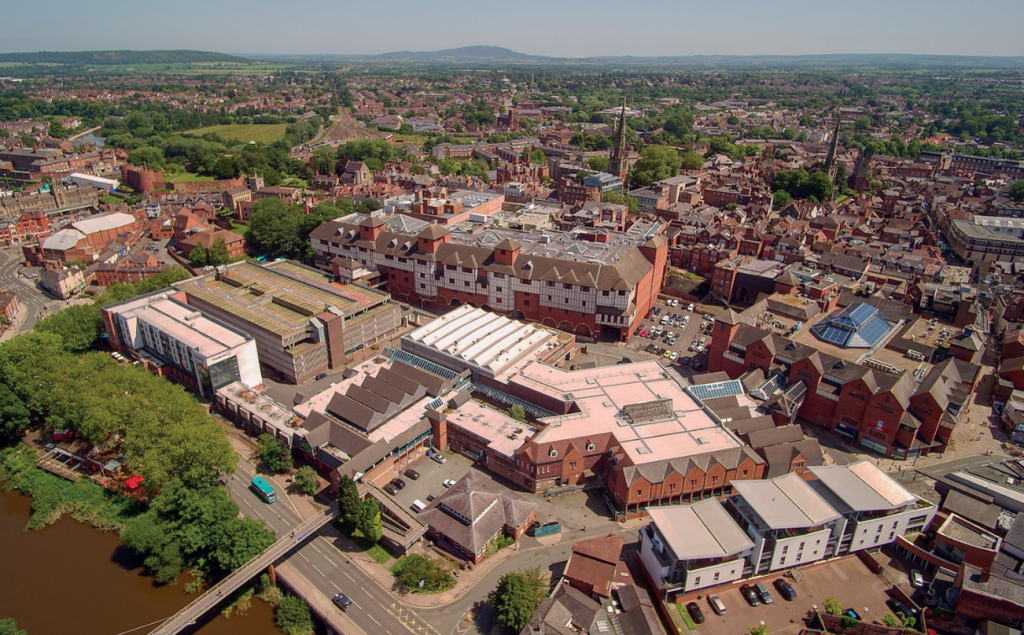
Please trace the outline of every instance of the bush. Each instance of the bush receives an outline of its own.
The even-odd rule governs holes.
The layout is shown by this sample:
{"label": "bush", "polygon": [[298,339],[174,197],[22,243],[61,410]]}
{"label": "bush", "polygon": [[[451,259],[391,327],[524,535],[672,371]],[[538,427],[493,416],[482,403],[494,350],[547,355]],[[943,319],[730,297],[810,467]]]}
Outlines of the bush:
{"label": "bush", "polygon": [[455,581],[450,572],[452,566],[449,561],[417,554],[410,554],[399,559],[391,568],[391,572],[398,581],[413,592],[422,593],[434,593],[450,589],[455,585]]}
{"label": "bush", "polygon": [[309,496],[315,495],[317,491],[318,482],[315,470],[309,466],[302,466],[295,472],[294,479],[295,484],[299,491]]}
{"label": "bush", "polygon": [[488,545],[485,551],[485,557],[488,557],[497,553],[503,549],[514,544],[515,540],[511,537],[504,534],[498,534]]}
{"label": "bush", "polygon": [[857,626],[858,620],[848,616],[844,615],[841,618],[841,625],[844,630],[852,629]]}
{"label": "bush", "polygon": [[514,404],[508,409],[507,413],[509,417],[518,421],[524,421],[526,417],[525,410],[522,405],[518,404]]}
{"label": "bush", "polygon": [[902,626],[902,621],[898,618],[891,612],[886,612],[881,618],[880,620],[883,625],[890,627],[898,627]]}
{"label": "bush", "polygon": [[843,611],[843,605],[833,596],[826,598],[823,604],[824,611],[829,615],[838,616],[842,615]]}
{"label": "bush", "polygon": [[290,635],[307,635],[313,631],[313,623],[309,607],[303,599],[293,595],[285,594],[281,598],[276,611],[276,622],[281,631]]}

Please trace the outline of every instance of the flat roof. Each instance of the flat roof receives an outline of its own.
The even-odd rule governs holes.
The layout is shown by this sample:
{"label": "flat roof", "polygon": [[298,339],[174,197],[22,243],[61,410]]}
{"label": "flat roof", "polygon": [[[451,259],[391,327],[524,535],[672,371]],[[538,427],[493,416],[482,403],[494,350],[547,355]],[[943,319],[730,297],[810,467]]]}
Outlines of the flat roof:
{"label": "flat roof", "polygon": [[[575,402],[581,412],[542,419],[546,426],[532,439],[537,443],[548,443],[604,433],[612,433],[630,460],[635,465],[737,448],[743,444],[729,431],[716,423],[686,391],[674,374],[654,360],[636,363],[567,371],[538,362],[527,364],[510,381],[553,397]],[[671,414],[660,420],[632,423],[621,415],[625,406],[667,400]]]}
{"label": "flat roof", "polygon": [[112,308],[112,312],[129,321],[134,319],[168,335],[197,351],[208,359],[241,345],[248,340],[247,336],[208,318],[195,308],[169,298],[165,295],[145,296]]}
{"label": "flat roof", "polygon": [[818,466],[808,468],[820,481],[846,505],[855,511],[874,511],[894,509],[916,501],[917,497],[909,492],[870,461],[862,460],[855,463],[846,465]]}
{"label": "flat roof", "polygon": [[734,555],[753,547],[753,542],[736,522],[725,510],[717,499],[709,499],[687,506],[647,507],[646,511],[671,550],[679,560],[686,560],[723,557]]}
{"label": "flat roof", "polygon": [[475,401],[469,401],[447,415],[448,422],[488,441],[488,448],[510,459],[527,439],[536,434],[536,428],[511,418],[501,412],[486,407]]}
{"label": "flat roof", "polygon": [[116,212],[102,216],[96,216],[73,222],[71,226],[76,229],[85,234],[94,233],[107,230],[116,229],[129,225],[135,222],[134,216],[124,213]]}
{"label": "flat roof", "polygon": [[951,514],[939,528],[938,533],[953,540],[979,548],[989,550],[996,550],[1001,542],[998,537],[959,518],[955,514]]}
{"label": "flat roof", "polygon": [[794,473],[789,473],[771,480],[743,481],[733,481],[732,486],[736,492],[770,529],[783,529],[812,527],[824,524],[839,517],[839,514],[798,475]]}

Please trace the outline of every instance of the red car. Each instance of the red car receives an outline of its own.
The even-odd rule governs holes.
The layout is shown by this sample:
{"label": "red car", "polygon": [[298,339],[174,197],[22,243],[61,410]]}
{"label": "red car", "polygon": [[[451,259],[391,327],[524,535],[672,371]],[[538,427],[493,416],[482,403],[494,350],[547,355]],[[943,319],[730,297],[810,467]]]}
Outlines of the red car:
{"label": "red car", "polygon": [[644,328],[640,333],[640,337],[646,337],[648,332],[646,328]]}

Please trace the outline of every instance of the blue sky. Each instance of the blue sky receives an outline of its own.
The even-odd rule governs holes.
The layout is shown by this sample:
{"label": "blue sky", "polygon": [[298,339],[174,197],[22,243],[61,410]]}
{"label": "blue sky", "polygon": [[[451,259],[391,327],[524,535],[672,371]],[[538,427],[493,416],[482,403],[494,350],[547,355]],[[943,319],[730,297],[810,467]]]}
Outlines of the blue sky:
{"label": "blue sky", "polygon": [[556,56],[641,55],[872,53],[916,53],[970,55],[1024,55],[1024,0],[861,0],[849,3],[832,0],[729,0],[724,2],[680,0],[518,0],[514,1],[396,0],[175,0],[160,2],[152,0],[49,0],[45,3],[7,2],[1,12],[5,26],[0,51],[128,49],[191,49],[241,53],[379,53],[396,50],[431,50],[481,44],[502,46],[526,53]]}

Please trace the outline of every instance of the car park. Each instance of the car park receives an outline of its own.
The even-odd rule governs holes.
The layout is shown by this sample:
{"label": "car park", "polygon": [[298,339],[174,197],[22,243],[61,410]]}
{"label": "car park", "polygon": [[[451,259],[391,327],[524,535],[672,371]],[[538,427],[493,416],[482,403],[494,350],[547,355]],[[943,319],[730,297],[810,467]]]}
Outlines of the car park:
{"label": "car park", "polygon": [[705,622],[705,618],[702,612],[696,602],[691,602],[686,605],[687,611],[691,618],[695,624],[701,624]]}
{"label": "car park", "polygon": [[724,604],[719,596],[715,594],[708,595],[708,600],[709,604],[714,612],[718,615],[722,615],[726,613],[726,608]]}
{"label": "car park", "polygon": [[776,589],[783,598],[788,601],[793,601],[797,596],[795,591],[791,585],[785,580],[781,578],[777,578],[773,584]]}
{"label": "car park", "polygon": [[411,469],[407,469],[404,473],[405,476],[413,480],[417,480],[420,478],[420,474],[415,470]]}
{"label": "car park", "polygon": [[742,585],[740,588],[740,592],[743,597],[751,607],[755,607],[761,605],[760,599],[754,589],[749,585]]}
{"label": "car park", "polygon": [[758,582],[753,586],[754,590],[758,595],[762,603],[767,605],[773,603],[773,599],[767,587],[761,582]]}

